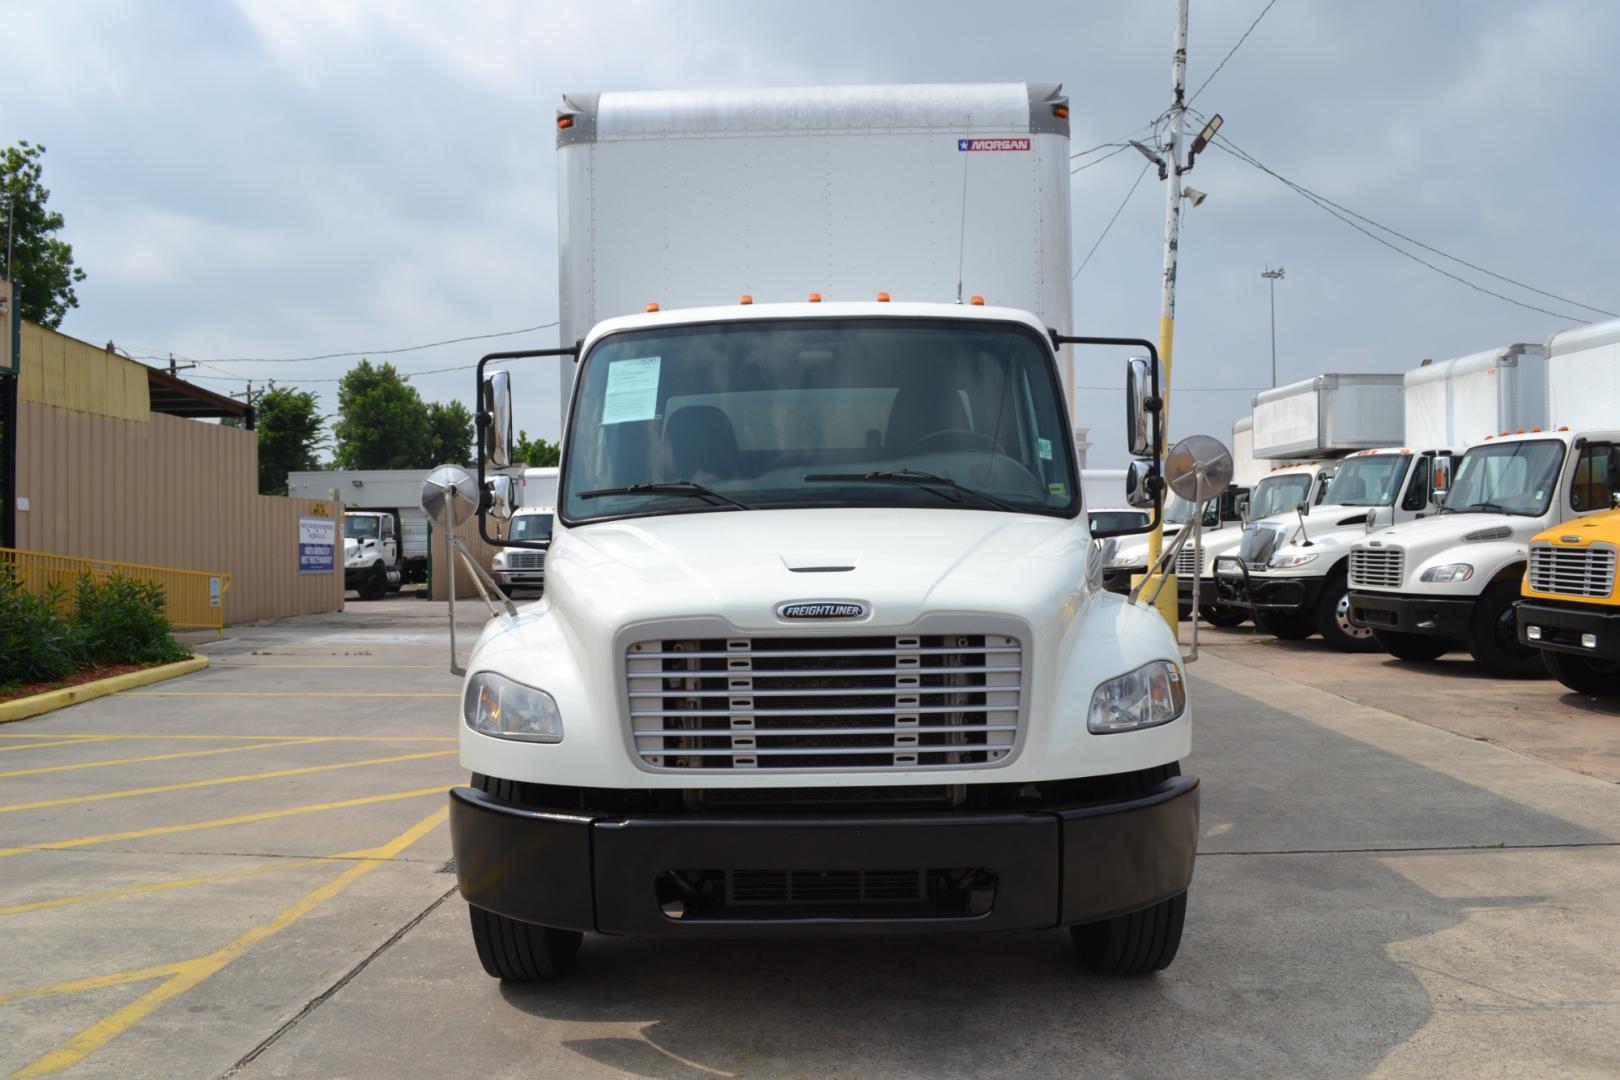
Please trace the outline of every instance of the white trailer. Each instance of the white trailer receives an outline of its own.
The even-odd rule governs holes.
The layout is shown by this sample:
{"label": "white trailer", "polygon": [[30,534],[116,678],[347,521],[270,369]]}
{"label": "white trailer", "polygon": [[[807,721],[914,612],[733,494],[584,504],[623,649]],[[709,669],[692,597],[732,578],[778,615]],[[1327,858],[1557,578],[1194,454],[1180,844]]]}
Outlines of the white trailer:
{"label": "white trailer", "polygon": [[1620,410],[1620,318],[1556,333],[1547,342],[1547,398],[1548,410],[1544,427],[1568,426],[1574,429],[1615,426]]}
{"label": "white trailer", "polygon": [[1425,363],[1403,375],[1405,445],[1412,447],[1448,447],[1460,450],[1490,435],[1549,427],[1547,350],[1541,345],[1518,343],[1442,361]]}
{"label": "white trailer", "polygon": [[[821,297],[827,301],[970,302],[1027,310],[1061,334],[1071,332],[1070,190],[1067,100],[1054,82],[986,85],[861,86],[567,94],[559,121],[560,342],[572,345],[603,319],[645,312],[735,303],[744,295],[761,304]],[[1074,413],[1072,360],[1067,346],[1060,351],[1060,371],[1071,418]],[[568,403],[575,368],[561,365],[561,400]]]}
{"label": "white trailer", "polygon": [[288,474],[288,494],[293,497],[330,500],[344,503],[345,512],[383,512],[393,515],[398,538],[397,569],[399,576],[393,585],[426,581],[429,561],[429,523],[420,506],[421,487],[426,471],[411,469],[387,470],[338,470],[294,471]]}
{"label": "white trailer", "polygon": [[1251,414],[1238,419],[1234,424],[1232,430],[1231,452],[1234,465],[1233,482],[1241,486],[1252,487],[1265,477],[1274,465],[1272,461],[1254,456],[1254,418]]}
{"label": "white trailer", "polygon": [[1404,436],[1402,378],[1400,374],[1324,374],[1261,392],[1253,398],[1253,455],[1263,459],[1314,458],[1401,445]]}

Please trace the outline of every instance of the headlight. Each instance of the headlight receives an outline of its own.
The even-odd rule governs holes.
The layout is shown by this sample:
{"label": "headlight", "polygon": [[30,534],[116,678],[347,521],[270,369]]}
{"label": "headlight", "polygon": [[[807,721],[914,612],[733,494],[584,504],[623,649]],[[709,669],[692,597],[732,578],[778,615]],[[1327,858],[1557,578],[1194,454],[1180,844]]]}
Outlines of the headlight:
{"label": "headlight", "polygon": [[555,700],[546,692],[520,684],[490,672],[478,672],[469,679],[464,696],[464,718],[468,726],[481,733],[499,738],[542,743],[557,743],[563,739],[562,721]]}
{"label": "headlight", "polygon": [[1422,573],[1420,578],[1421,582],[1436,583],[1450,583],[1466,581],[1470,579],[1474,569],[1471,564],[1463,563],[1452,563],[1429,568]]}
{"label": "headlight", "polygon": [[1318,557],[1318,553],[1297,553],[1289,554],[1277,553],[1269,562],[1269,567],[1274,569],[1285,568],[1292,568],[1307,564],[1313,561]]}
{"label": "headlight", "polygon": [[507,553],[503,551],[495,554],[492,561],[493,568],[502,568],[506,565],[507,557]]}
{"label": "headlight", "polygon": [[1184,713],[1186,705],[1185,688],[1180,668],[1171,661],[1157,660],[1102,684],[1095,690],[1090,706],[1087,724],[1089,732],[1102,734],[1134,730],[1169,723]]}
{"label": "headlight", "polygon": [[1114,553],[1108,564],[1109,568],[1115,568],[1141,565],[1145,565],[1145,557],[1138,551],[1124,551]]}

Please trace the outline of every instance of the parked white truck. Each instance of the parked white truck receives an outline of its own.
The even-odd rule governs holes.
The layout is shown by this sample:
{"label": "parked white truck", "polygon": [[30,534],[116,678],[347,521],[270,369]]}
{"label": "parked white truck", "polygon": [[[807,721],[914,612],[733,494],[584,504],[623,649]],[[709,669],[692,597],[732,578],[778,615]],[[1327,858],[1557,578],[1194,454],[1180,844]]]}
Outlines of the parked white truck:
{"label": "parked white truck", "polygon": [[429,565],[429,524],[418,502],[424,470],[402,469],[394,470],[313,470],[288,473],[289,495],[300,498],[339,501],[345,503],[344,550],[345,589],[357,591],[363,599],[376,599],[407,584],[427,582]]}
{"label": "parked white truck", "polygon": [[[493,555],[491,572],[496,583],[507,593],[519,588],[544,589],[545,563],[554,525],[555,508],[551,506],[520,507],[513,511],[504,531],[504,541],[522,542],[525,546],[509,543]],[[546,545],[538,548],[527,545]]]}
{"label": "parked white truck", "polygon": [[1466,648],[1483,669],[1501,677],[1529,677],[1547,674],[1536,649],[1519,640],[1515,607],[1526,572],[1529,538],[1560,522],[1613,508],[1620,474],[1620,420],[1615,393],[1620,389],[1620,319],[1553,335],[1546,347],[1546,402],[1558,429],[1502,432],[1470,446],[1457,465],[1454,479],[1437,475],[1434,486],[1445,491],[1439,514],[1374,533],[1352,547],[1349,560],[1351,618],[1370,628],[1377,643],[1397,658],[1414,661],[1433,660],[1458,647]]}
{"label": "parked white truck", "polygon": [[[1096,971],[1147,972],[1170,964],[1180,939],[1198,834],[1198,781],[1179,768],[1190,747],[1190,708],[1179,645],[1155,610],[1107,593],[1081,497],[1067,397],[1070,346],[1128,347],[1132,453],[1157,443],[1156,354],[1146,340],[1069,337],[1068,102],[1055,85],[997,85],[568,95],[559,117],[563,339],[570,394],[545,599],[490,621],[471,653],[459,721],[461,760],[474,779],[450,794],[455,867],[483,967],[502,979],[554,979],[570,966],[584,932],[678,937],[1070,928],[1082,960]],[[480,445],[499,468],[510,421],[504,365],[525,354],[496,354],[480,363]],[[1137,465],[1138,494],[1160,488],[1157,471]]]}

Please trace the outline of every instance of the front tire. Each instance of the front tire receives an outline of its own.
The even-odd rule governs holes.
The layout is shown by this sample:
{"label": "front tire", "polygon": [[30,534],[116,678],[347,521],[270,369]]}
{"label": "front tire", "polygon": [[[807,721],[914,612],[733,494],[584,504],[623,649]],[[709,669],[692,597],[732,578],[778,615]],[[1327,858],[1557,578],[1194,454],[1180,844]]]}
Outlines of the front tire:
{"label": "front tire", "polygon": [[477,907],[469,907],[473,939],[481,965],[489,976],[512,982],[541,982],[558,980],[568,973],[575,960],[583,937],[581,932],[546,927],[520,922]]}
{"label": "front tire", "polygon": [[1305,640],[1315,632],[1316,628],[1310,618],[1290,611],[1277,611],[1260,611],[1255,614],[1255,623],[1260,630],[1282,640],[1293,641]]}
{"label": "front tire", "polygon": [[1497,677],[1516,679],[1545,677],[1547,670],[1540,658],[1541,651],[1518,641],[1515,606],[1521,592],[1517,579],[1493,583],[1481,597],[1474,613],[1467,642],[1469,650],[1478,665]]}
{"label": "front tire", "polygon": [[360,598],[364,600],[375,600],[380,599],[386,594],[388,582],[386,572],[380,563],[371,565],[363,577],[358,590]]}
{"label": "front tire", "polygon": [[1201,614],[1205,621],[1218,628],[1236,628],[1249,619],[1248,613],[1238,608],[1218,607],[1202,610]]}
{"label": "front tire", "polygon": [[1372,633],[1373,640],[1386,652],[1398,659],[1410,662],[1427,662],[1436,660],[1455,648],[1456,643],[1445,637],[1374,629]]}
{"label": "front tire", "polygon": [[1582,657],[1545,649],[1541,654],[1541,658],[1548,672],[1567,688],[1579,694],[1597,697],[1609,697],[1620,696],[1620,661],[1591,661]]}
{"label": "front tire", "polygon": [[1183,931],[1188,895],[1184,892],[1143,910],[1094,923],[1070,927],[1082,966],[1094,973],[1112,975],[1144,975],[1167,968],[1176,957]]}
{"label": "front tire", "polygon": [[1341,569],[1330,575],[1317,602],[1314,617],[1316,629],[1328,645],[1341,652],[1369,652],[1378,650],[1378,643],[1374,640],[1372,628],[1357,626],[1350,619],[1350,601],[1346,571]]}

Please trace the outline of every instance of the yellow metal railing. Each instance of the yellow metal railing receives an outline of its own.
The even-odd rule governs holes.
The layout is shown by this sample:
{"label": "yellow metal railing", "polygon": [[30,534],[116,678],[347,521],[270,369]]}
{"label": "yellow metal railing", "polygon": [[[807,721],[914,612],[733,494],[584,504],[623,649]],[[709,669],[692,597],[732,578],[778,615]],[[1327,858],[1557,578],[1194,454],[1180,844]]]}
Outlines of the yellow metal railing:
{"label": "yellow metal railing", "polygon": [[178,628],[201,628],[221,630],[224,623],[223,598],[233,579],[229,574],[75,557],[20,549],[0,548],[0,571],[12,571],[28,592],[44,596],[53,584],[59,584],[70,599],[81,576],[87,574],[99,582],[116,575],[139,581],[155,582],[162,587],[165,597],[165,614],[171,626]]}

